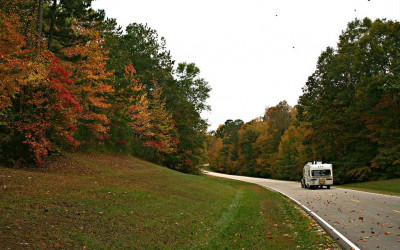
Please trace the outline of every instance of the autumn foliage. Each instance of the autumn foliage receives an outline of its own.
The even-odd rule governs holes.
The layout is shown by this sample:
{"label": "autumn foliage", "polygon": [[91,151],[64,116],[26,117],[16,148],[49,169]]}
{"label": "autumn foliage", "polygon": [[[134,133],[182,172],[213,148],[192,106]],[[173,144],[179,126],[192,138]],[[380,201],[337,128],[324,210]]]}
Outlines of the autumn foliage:
{"label": "autumn foliage", "polygon": [[367,19],[350,22],[340,37],[337,49],[328,48],[320,55],[315,72],[308,78],[298,104],[293,108],[282,102],[276,106],[266,109],[263,119],[256,119],[248,123],[229,120],[216,131],[209,142],[209,164],[214,170],[229,173],[293,180],[299,180],[305,163],[309,161],[320,160],[334,164],[335,183],[341,183],[374,180],[400,177],[400,70],[399,52],[400,38],[400,23],[391,21],[381,20],[372,21]]}
{"label": "autumn foliage", "polygon": [[0,150],[2,154],[3,160],[10,162],[21,162],[34,160],[40,164],[50,151],[58,151],[57,139],[75,147],[79,143],[72,137],[75,126],[76,116],[82,109],[71,91],[70,93],[72,83],[69,73],[61,64],[59,60],[50,51],[42,51],[39,55],[31,45],[35,43],[29,39],[35,35],[28,33],[22,35],[21,30],[26,30],[20,16],[21,11],[15,3],[7,1],[1,10],[1,21],[3,28],[1,34],[1,81],[0,134]]}
{"label": "autumn foliage", "polygon": [[103,150],[124,152],[186,172],[198,173],[197,163],[205,156],[206,125],[199,115],[202,110],[209,108],[204,103],[210,90],[205,81],[198,77],[199,69],[190,63],[188,68],[196,73],[183,72],[176,77],[174,71],[174,63],[165,47],[165,39],[159,38],[157,32],[142,24],[130,24],[124,36],[113,19],[106,19],[104,12],[91,9],[91,1],[76,0],[60,1],[4,0],[0,4],[0,162],[16,166],[26,163],[41,164],[49,154],[58,154],[64,150],[102,149]]}

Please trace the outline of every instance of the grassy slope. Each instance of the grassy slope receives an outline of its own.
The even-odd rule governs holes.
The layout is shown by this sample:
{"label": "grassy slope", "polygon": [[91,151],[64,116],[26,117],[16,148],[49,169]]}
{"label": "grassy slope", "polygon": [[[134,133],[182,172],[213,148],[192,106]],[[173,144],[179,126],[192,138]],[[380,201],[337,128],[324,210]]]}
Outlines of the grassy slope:
{"label": "grassy slope", "polygon": [[314,248],[331,246],[332,240],[325,235],[317,232],[312,222],[282,196],[255,185],[209,177],[188,175],[176,172],[127,156],[120,157],[107,155],[83,154],[70,154],[58,158],[43,169],[14,169],[0,168],[0,249],[28,247],[29,248],[137,248],[234,248],[245,247],[273,249]]}
{"label": "grassy slope", "polygon": [[396,179],[394,179],[379,181],[374,181],[361,183],[357,183],[349,184],[339,186],[337,187],[359,190],[363,191],[379,193],[400,196],[400,178]]}

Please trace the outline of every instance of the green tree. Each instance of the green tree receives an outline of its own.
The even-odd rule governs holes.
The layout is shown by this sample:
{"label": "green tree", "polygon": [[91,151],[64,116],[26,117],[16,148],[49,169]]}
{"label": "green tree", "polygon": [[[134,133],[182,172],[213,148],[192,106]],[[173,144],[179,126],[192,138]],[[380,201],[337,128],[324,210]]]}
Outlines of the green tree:
{"label": "green tree", "polygon": [[256,176],[260,176],[261,168],[257,165],[257,160],[259,153],[256,146],[256,142],[260,136],[268,130],[268,123],[259,119],[255,119],[250,122],[245,124],[244,124],[238,132],[239,138],[238,147],[239,163],[239,167],[238,174],[244,175]]}
{"label": "green tree", "polygon": [[79,26],[86,29],[90,29],[103,30],[107,22],[105,22],[105,12],[101,10],[96,11],[91,8],[91,4],[93,0],[49,0],[45,1],[43,22],[44,30],[44,34],[47,39],[47,46],[49,50],[59,55],[60,50],[85,44],[88,41],[90,41],[94,38],[88,34],[76,32],[75,27]]}
{"label": "green tree", "polygon": [[[123,63],[131,64],[135,66],[137,80],[141,82],[146,90],[151,101],[152,92],[158,87],[163,90],[156,99],[164,100],[166,112],[172,115],[171,123],[173,128],[168,133],[168,141],[175,145],[176,149],[163,156],[163,164],[171,168],[186,172],[197,172],[197,165],[206,155],[206,150],[205,145],[207,136],[206,133],[207,125],[206,121],[201,118],[200,113],[205,110],[209,110],[206,100],[209,95],[210,88],[208,84],[204,79],[200,77],[200,70],[192,63],[181,63],[174,70],[174,62],[171,58],[170,52],[166,48],[166,40],[162,37],[160,38],[156,31],[145,25],[133,23],[128,26],[126,30],[126,34],[114,33],[106,36],[106,47],[110,50],[107,68],[114,71],[114,80],[115,89],[118,89],[120,84],[124,81]],[[135,149],[136,152],[141,151],[140,147]],[[156,157],[152,160],[159,159],[161,157]],[[153,105],[154,109],[159,105]],[[146,151],[142,155],[150,153]],[[161,119],[165,121],[169,119]]]}
{"label": "green tree", "polygon": [[362,21],[358,20],[351,22],[340,37],[337,50],[329,48],[320,55],[315,73],[309,78],[303,90],[303,95],[300,97],[298,119],[308,123],[313,133],[309,142],[315,150],[317,158],[334,163],[339,182],[359,181],[377,178],[383,178],[399,176],[398,168],[399,122],[398,102],[399,92],[398,82],[399,64],[398,56],[399,34],[399,22],[377,20],[373,22],[367,18]]}
{"label": "green tree", "polygon": [[244,123],[243,121],[238,119],[236,120],[232,120],[228,119],[223,125],[220,125],[215,134],[216,137],[222,139],[222,147],[219,151],[218,158],[217,156],[216,166],[210,166],[214,169],[221,172],[234,174],[238,173],[238,169],[239,165],[238,164],[239,156],[238,152],[239,148],[238,141],[239,143],[239,137],[238,132]]}
{"label": "green tree", "polygon": [[164,94],[166,98],[166,106],[171,112],[179,138],[176,153],[169,156],[165,162],[168,167],[185,172],[198,172],[198,164],[206,157],[207,127],[207,122],[201,118],[201,112],[211,108],[206,104],[206,100],[209,96],[209,92],[211,89],[206,81],[200,77],[200,70],[195,64],[179,63],[176,72],[176,80],[170,82],[168,86],[163,87]]}
{"label": "green tree", "polygon": [[280,179],[292,180],[296,181],[301,179],[302,174],[302,170],[305,163],[314,160],[314,153],[311,146],[305,146],[304,143],[310,135],[310,132],[305,125],[301,123],[294,117],[289,127],[284,133],[281,139],[277,155],[277,159],[274,165],[274,169],[276,173],[276,177]]}
{"label": "green tree", "polygon": [[280,141],[283,134],[287,128],[288,128],[293,117],[291,109],[292,109],[287,103],[286,101],[281,101],[276,106],[268,108],[266,111],[263,119],[268,125],[267,130],[259,137],[255,143],[255,146],[259,152],[258,154],[257,163],[260,169],[260,175],[268,177],[277,177],[273,166],[277,158],[277,154]]}

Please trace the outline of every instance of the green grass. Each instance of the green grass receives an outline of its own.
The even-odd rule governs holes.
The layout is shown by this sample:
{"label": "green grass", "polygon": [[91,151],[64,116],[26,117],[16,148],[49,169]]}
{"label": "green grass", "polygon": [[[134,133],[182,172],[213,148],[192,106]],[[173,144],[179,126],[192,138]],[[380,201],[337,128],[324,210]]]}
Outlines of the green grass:
{"label": "green grass", "polygon": [[98,249],[111,248],[164,249],[223,249],[227,248],[288,249],[310,249],[327,248],[334,244],[331,238],[318,231],[314,223],[283,196],[252,184],[203,176],[186,175],[127,156],[114,156],[102,154],[87,154],[75,153],[56,158],[45,167],[38,169],[13,169],[0,167],[0,249],[18,249],[24,247],[38,249],[61,248],[83,248]]}
{"label": "green grass", "polygon": [[392,179],[388,180],[376,181],[367,182],[359,183],[347,184],[339,186],[338,187],[358,190],[377,193],[385,194],[394,195],[400,196],[400,178],[396,179]]}

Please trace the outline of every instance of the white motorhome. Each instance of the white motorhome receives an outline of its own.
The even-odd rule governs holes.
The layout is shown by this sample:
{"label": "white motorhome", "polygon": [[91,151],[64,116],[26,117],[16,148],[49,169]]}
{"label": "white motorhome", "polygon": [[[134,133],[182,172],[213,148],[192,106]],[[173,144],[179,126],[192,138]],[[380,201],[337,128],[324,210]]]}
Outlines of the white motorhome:
{"label": "white motorhome", "polygon": [[333,186],[333,177],[332,164],[327,164],[320,161],[315,161],[313,162],[309,162],[304,166],[303,171],[303,177],[301,180],[301,187],[304,188],[322,188],[325,186],[329,189],[332,184]]}

